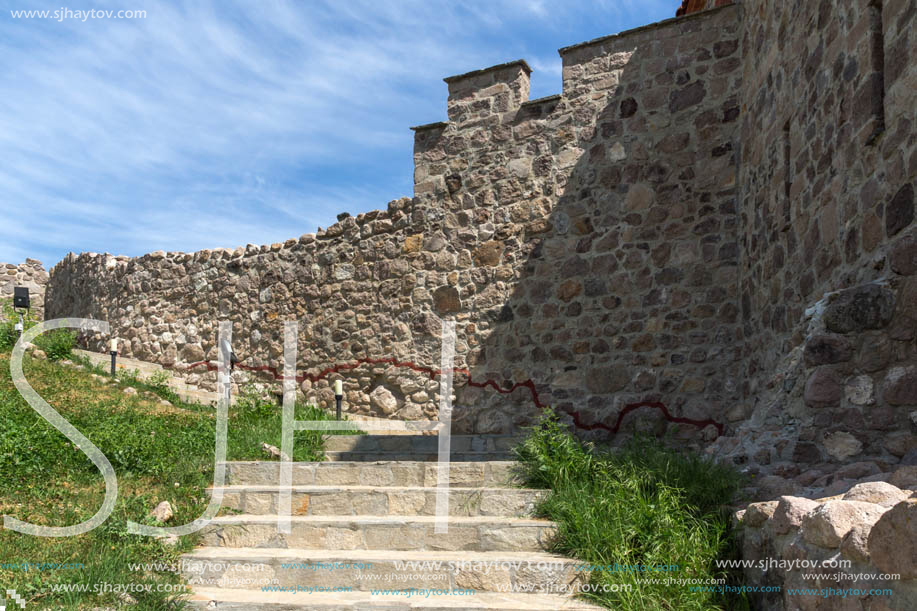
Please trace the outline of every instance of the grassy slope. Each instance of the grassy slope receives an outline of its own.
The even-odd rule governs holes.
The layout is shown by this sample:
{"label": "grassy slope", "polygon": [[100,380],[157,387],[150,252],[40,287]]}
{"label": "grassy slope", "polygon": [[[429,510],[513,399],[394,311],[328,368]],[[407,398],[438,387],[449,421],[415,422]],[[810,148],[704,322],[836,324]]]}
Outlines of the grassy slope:
{"label": "grassy slope", "polygon": [[[83,563],[82,569],[44,571],[0,569],[0,587],[16,589],[27,600],[28,608],[56,608],[79,609],[118,604],[115,594],[68,594],[51,592],[50,584],[139,584],[180,583],[177,574],[130,571],[128,562],[172,562],[195,545],[195,536],[185,537],[173,548],[151,538],[127,534],[126,521],[151,523],[147,513],[160,501],[169,500],[176,515],[168,525],[185,524],[200,516],[210,499],[205,489],[212,484],[215,418],[210,408],[176,402],[174,407],[162,406],[156,393],[176,400],[163,385],[144,383],[128,375],[119,386],[93,377],[89,372],[26,357],[25,370],[27,379],[40,395],[104,452],[118,474],[119,496],[114,512],[104,524],[86,535],[63,538],[40,538],[0,529],[0,563]],[[0,355],[0,512],[31,523],[60,526],[78,523],[92,516],[99,508],[105,491],[101,475],[88,458],[30,408],[11,383],[8,351]],[[279,446],[281,425],[278,410],[268,402],[251,398],[230,410],[228,457],[232,460],[265,458],[260,449],[261,441]],[[321,460],[321,437],[315,432],[297,432],[294,459]],[[141,609],[175,608],[168,592],[133,595]],[[297,419],[316,419],[328,417],[315,409],[297,405]],[[136,396],[122,393],[124,384],[141,389]]]}
{"label": "grassy slope", "polygon": [[684,611],[721,609],[729,611],[747,608],[745,599],[708,592],[692,592],[689,585],[640,582],[646,579],[725,579],[734,586],[736,577],[714,567],[714,558],[730,557],[735,551],[726,504],[732,500],[741,480],[735,471],[692,455],[676,453],[661,446],[655,439],[636,439],[619,451],[598,450],[577,440],[548,413],[516,451],[523,466],[527,485],[537,488],[550,488],[553,492],[538,508],[539,515],[557,521],[559,530],[553,551],[578,558],[598,567],[651,567],[642,571],[614,570],[589,571],[589,584],[625,587],[619,591],[589,595],[593,600],[609,608],[634,611],[663,610]]}

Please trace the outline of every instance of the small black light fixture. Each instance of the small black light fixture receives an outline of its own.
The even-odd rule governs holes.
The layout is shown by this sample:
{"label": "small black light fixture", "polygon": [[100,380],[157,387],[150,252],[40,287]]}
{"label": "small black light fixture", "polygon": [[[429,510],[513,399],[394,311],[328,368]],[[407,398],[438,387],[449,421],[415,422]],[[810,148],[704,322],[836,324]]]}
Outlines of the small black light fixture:
{"label": "small black light fixture", "polygon": [[24,309],[28,310],[30,307],[30,299],[29,292],[27,287],[14,287],[13,307],[19,309]]}
{"label": "small black light fixture", "polygon": [[18,331],[20,338],[24,331],[24,320],[23,309],[26,313],[30,308],[30,299],[29,292],[27,287],[14,287],[13,306],[14,310],[18,312],[18,321],[15,326],[15,330]]}
{"label": "small black light fixture", "polygon": [[111,368],[111,374],[112,378],[116,378],[116,359],[118,352],[118,338],[112,338],[110,342]]}
{"label": "small black light fixture", "polygon": [[342,413],[343,385],[343,384],[341,379],[336,379],[334,385],[335,392],[336,410],[336,419],[341,421]]}

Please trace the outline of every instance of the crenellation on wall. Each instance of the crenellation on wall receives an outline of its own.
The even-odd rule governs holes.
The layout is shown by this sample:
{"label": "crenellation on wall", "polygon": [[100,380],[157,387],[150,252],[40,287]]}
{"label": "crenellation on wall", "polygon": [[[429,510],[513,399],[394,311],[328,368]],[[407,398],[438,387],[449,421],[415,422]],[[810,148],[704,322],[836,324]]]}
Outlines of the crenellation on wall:
{"label": "crenellation on wall", "polygon": [[523,59],[443,79],[448,86],[447,114],[451,122],[458,123],[492,124],[502,114],[515,112],[529,97],[531,69]]}
{"label": "crenellation on wall", "polygon": [[[689,66],[696,60],[704,60],[712,56],[714,49],[706,47],[720,40],[722,33],[710,27],[710,20],[717,19],[716,12],[724,11],[733,16],[726,19],[733,19],[737,7],[731,4],[686,17],[667,20],[559,49],[562,60],[564,97],[572,98],[590,94],[592,89],[612,87],[634,52],[644,56],[651,56],[656,86],[667,87],[674,85],[678,68]],[[734,69],[733,61],[726,61],[712,67],[712,71],[721,74],[726,74]],[[628,87],[637,87],[637,83],[627,82]]]}

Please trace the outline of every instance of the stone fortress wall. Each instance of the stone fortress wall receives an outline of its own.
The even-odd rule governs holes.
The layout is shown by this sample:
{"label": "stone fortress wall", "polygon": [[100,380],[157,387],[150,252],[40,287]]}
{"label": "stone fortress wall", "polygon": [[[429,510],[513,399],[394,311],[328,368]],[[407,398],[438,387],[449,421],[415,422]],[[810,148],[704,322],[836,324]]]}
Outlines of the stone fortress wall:
{"label": "stone fortress wall", "polygon": [[784,2],[753,0],[742,3],[745,12],[741,136],[742,147],[739,165],[740,254],[739,291],[745,343],[742,361],[746,423],[734,439],[722,439],[714,450],[755,471],[776,472],[806,486],[818,475],[845,463],[876,461],[869,468],[890,471],[897,462],[915,460],[917,421],[917,279],[915,275],[914,184],[917,167],[915,96],[917,76],[914,59],[916,2],[895,0]]}
{"label": "stone fortress wall", "polygon": [[[448,122],[415,128],[415,198],[393,201],[386,210],[346,217],[327,229],[279,245],[189,253],[154,253],[133,259],[94,254],[70,255],[51,271],[49,316],[80,315],[108,320],[125,343],[124,354],[179,367],[214,357],[218,319],[233,320],[236,350],[251,367],[279,367],[283,320],[300,321],[300,370],[306,395],[330,406],[328,378],[308,379],[335,365],[389,359],[421,368],[438,368],[442,317],[457,320],[456,367],[469,371],[456,380],[455,430],[483,433],[509,432],[532,422],[544,405],[575,415],[582,427],[614,428],[624,406],[645,401],[663,404],[670,416],[699,422],[718,421],[739,398],[740,323],[735,295],[738,268],[735,160],[740,82],[740,10],[735,5],[563,49],[564,94],[528,101],[529,68],[523,61],[449,78]],[[406,419],[436,416],[438,381],[415,368],[384,363],[366,363],[343,372],[348,410]],[[621,426],[641,420],[660,433],[668,424],[657,406],[632,410]],[[684,424],[682,435],[716,437],[716,428]]]}
{"label": "stone fortress wall", "polygon": [[[324,230],[279,244],[187,253],[153,253],[133,259],[88,253],[68,256],[51,271],[47,317],[86,316],[109,320],[127,355],[180,368],[214,358],[218,320],[233,320],[236,350],[252,368],[280,368],[283,320],[300,322],[299,371],[304,395],[326,406],[333,405],[328,379],[343,376],[348,410],[404,420],[436,416],[441,319],[457,321],[455,432],[513,432],[549,405],[566,414],[584,435],[607,436],[616,430],[637,428],[691,442],[718,440],[710,449],[754,472],[775,473],[805,486],[841,464],[870,459],[882,471],[901,461],[914,444],[910,412],[917,409],[913,378],[914,355],[914,119],[914,0],[874,2],[746,0],[561,49],[564,88],[560,95],[528,101],[529,68],[523,60],[448,78],[447,121],[415,127],[415,193],[378,211],[347,217]],[[187,375],[209,381],[203,367]],[[883,439],[896,434],[893,449]]]}

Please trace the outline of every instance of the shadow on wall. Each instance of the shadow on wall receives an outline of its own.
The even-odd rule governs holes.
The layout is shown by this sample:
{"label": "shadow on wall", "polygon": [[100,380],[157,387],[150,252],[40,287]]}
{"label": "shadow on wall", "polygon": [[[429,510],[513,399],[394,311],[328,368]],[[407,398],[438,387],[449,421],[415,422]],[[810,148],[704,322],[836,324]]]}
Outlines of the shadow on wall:
{"label": "shadow on wall", "polygon": [[[474,222],[479,231],[473,255],[477,273],[486,269],[488,280],[460,284],[457,296],[483,341],[466,356],[474,385],[458,385],[454,419],[456,432],[512,432],[533,422],[544,404],[563,412],[587,436],[604,437],[617,428],[663,434],[675,424],[675,437],[711,439],[721,432],[726,413],[738,398],[737,378],[741,339],[736,294],[737,259],[735,194],[738,67],[738,21],[732,7],[710,23],[687,19],[561,50],[565,67],[565,95],[530,102],[488,124],[486,116],[452,120],[458,124],[420,139],[422,150],[460,151],[459,140],[473,141],[480,124],[496,135],[511,134],[510,141],[490,141],[477,150],[461,151],[469,169],[445,178],[451,201],[475,201]],[[490,380],[502,391],[478,386]],[[493,177],[491,181],[475,180],[477,174]]]}

